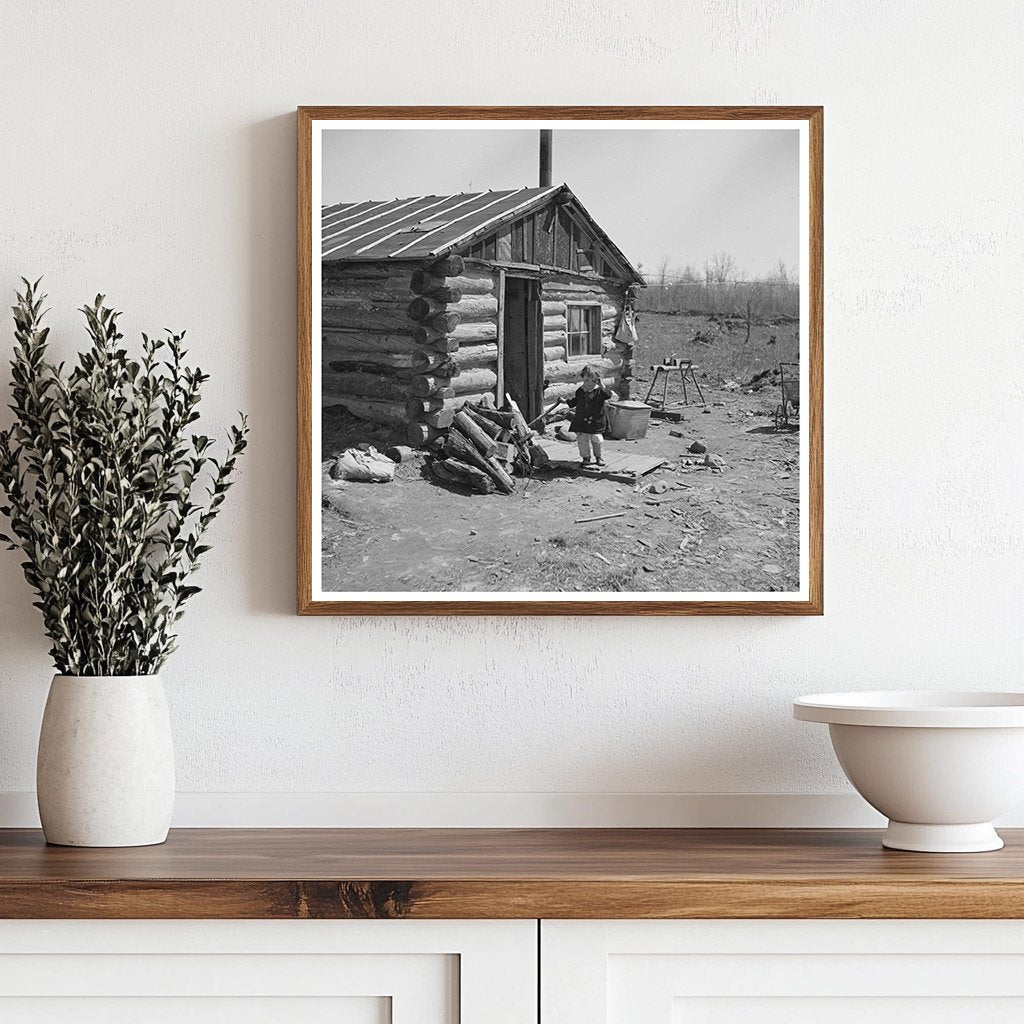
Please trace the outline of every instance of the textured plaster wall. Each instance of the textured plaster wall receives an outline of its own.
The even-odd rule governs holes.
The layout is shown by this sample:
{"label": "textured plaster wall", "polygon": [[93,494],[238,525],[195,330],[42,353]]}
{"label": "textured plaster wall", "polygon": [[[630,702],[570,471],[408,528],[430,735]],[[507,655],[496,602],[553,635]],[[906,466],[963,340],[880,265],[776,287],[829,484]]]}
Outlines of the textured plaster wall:
{"label": "textured plaster wall", "polygon": [[[253,421],[252,446],[183,631],[181,649],[167,668],[182,791],[473,791],[826,793],[845,788],[821,729],[790,721],[787,701],[801,691],[878,686],[995,688],[1021,685],[1022,215],[1023,7],[1015,2],[951,3],[698,2],[518,2],[434,3],[276,2],[70,3],[3,0],[0,39],[0,287],[9,296],[18,276],[45,274],[58,350],[70,352],[81,336],[74,308],[101,289],[124,311],[125,333],[188,326],[194,356],[214,378],[205,407],[210,427],[247,408]],[[294,106],[304,103],[824,103],[826,110],[826,616],[822,619],[301,620],[293,615]],[[14,554],[0,558],[0,791],[31,790],[36,732],[50,672],[38,621]]]}

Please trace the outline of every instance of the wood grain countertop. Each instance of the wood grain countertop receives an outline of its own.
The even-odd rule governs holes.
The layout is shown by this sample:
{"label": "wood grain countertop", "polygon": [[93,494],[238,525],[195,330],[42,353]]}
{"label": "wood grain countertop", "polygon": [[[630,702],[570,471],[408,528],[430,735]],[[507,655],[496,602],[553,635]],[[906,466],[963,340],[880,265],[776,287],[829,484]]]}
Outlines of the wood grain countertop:
{"label": "wood grain countertop", "polygon": [[47,846],[38,830],[0,830],[0,918],[179,918],[183,919],[402,918],[415,919],[516,918],[1024,918],[1024,830],[1003,830],[1006,848],[995,853],[945,855],[884,851],[876,830],[704,829],[176,829],[162,846],[125,849],[84,849]]}

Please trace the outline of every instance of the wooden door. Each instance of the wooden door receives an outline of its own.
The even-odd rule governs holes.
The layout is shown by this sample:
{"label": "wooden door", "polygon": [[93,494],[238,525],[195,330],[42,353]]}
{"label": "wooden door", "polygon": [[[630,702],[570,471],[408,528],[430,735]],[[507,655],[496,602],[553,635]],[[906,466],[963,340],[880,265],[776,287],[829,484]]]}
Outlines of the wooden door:
{"label": "wooden door", "polygon": [[540,286],[538,281],[504,275],[502,358],[504,388],[516,401],[527,420],[532,420],[542,412],[543,380],[543,360]]}
{"label": "wooden door", "polygon": [[541,933],[541,1024],[876,1024],[1010,1024],[1024,1020],[1024,921],[660,921],[543,921]]}
{"label": "wooden door", "polygon": [[23,1024],[282,1024],[537,1024],[537,921],[302,921],[0,921],[0,1021]]}

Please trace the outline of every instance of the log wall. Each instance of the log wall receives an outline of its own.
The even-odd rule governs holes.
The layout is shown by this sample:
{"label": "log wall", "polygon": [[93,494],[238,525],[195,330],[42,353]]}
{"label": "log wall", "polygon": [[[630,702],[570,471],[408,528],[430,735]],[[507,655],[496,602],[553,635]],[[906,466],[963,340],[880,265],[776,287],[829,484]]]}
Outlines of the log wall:
{"label": "log wall", "polygon": [[[451,419],[464,402],[495,391],[498,378],[498,269],[454,256],[432,265],[389,262],[323,263],[322,325],[323,405],[342,404],[357,416],[394,427],[405,427],[409,443],[423,444]],[[615,343],[613,336],[624,303],[625,285],[590,275],[568,273],[542,276],[546,402],[574,391],[584,364],[599,363],[607,385],[624,396],[628,393],[632,350]],[[601,353],[567,358],[566,302],[598,303],[602,309]]]}
{"label": "log wall", "polygon": [[[624,398],[629,396],[633,353],[632,346],[621,345],[613,339],[626,299],[626,284],[590,275],[546,274],[542,279],[542,309],[544,318],[545,406],[558,399],[570,397],[578,386],[582,369],[590,363],[601,367],[603,383]],[[571,303],[599,304],[601,311],[601,350],[599,354],[567,356],[567,306]]]}

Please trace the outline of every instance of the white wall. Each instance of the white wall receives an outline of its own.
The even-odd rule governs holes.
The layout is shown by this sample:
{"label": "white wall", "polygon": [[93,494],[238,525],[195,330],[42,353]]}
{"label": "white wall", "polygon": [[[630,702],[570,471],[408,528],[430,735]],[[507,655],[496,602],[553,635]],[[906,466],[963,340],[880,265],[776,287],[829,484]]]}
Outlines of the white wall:
{"label": "white wall", "polygon": [[[76,307],[101,289],[125,314],[126,333],[187,325],[195,358],[214,377],[206,405],[209,426],[226,422],[240,406],[252,413],[252,444],[175,656],[165,673],[173,706],[181,790],[187,793],[846,793],[823,728],[790,721],[788,701],[799,692],[876,686],[997,688],[1021,686],[1021,469],[1022,79],[1017,68],[1024,10],[1018,3],[653,2],[329,2],[42,2],[3,0],[0,36],[0,286],[9,297],[19,275],[45,275],[61,350],[81,340]],[[826,110],[826,616],[822,619],[418,619],[300,619],[294,616],[294,107],[300,104],[464,103],[824,103]],[[37,614],[14,555],[0,552],[0,792],[32,790],[34,746],[50,671]],[[412,799],[378,805],[457,816],[570,819],[576,806],[650,810],[665,821],[690,805],[670,797],[620,801]],[[185,819],[286,821],[300,807],[319,820],[372,819],[374,802],[314,798],[184,799]],[[786,818],[786,802],[740,801],[740,815]],[[32,814],[26,798],[7,798],[7,821]],[[852,798],[828,812],[858,818]]]}

